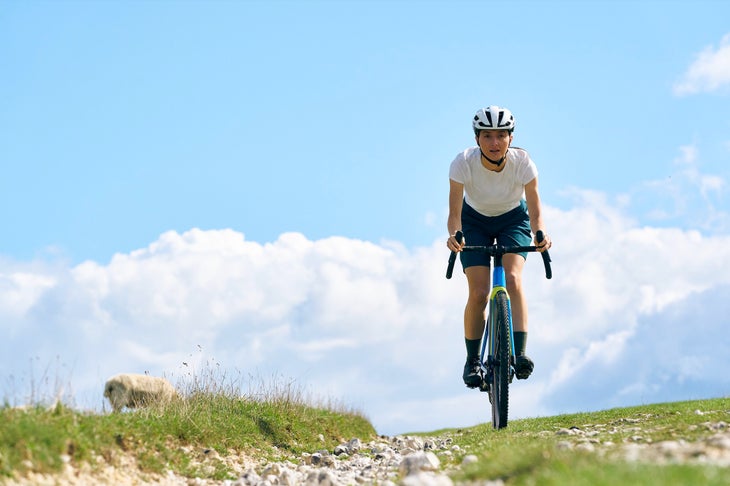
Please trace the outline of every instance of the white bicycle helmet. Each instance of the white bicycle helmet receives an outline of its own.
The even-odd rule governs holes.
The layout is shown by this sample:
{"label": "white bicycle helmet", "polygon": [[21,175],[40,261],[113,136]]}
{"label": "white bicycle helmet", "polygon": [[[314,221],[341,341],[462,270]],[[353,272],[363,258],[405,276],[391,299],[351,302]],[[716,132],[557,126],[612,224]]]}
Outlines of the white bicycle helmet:
{"label": "white bicycle helmet", "polygon": [[493,105],[477,111],[473,119],[473,127],[476,135],[482,130],[509,130],[510,133],[513,132],[515,125],[515,120],[513,115],[508,109]]}

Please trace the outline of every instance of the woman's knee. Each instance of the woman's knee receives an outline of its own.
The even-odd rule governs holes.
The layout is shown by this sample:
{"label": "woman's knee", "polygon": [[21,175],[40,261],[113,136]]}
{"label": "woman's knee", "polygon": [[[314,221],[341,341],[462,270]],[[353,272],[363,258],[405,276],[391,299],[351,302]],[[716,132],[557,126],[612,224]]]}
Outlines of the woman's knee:
{"label": "woman's knee", "polygon": [[489,289],[483,288],[475,288],[469,289],[469,301],[474,302],[486,302],[489,295]]}
{"label": "woman's knee", "polygon": [[517,292],[521,291],[522,287],[522,277],[521,272],[515,272],[511,273],[506,273],[506,284],[507,288],[510,293]]}

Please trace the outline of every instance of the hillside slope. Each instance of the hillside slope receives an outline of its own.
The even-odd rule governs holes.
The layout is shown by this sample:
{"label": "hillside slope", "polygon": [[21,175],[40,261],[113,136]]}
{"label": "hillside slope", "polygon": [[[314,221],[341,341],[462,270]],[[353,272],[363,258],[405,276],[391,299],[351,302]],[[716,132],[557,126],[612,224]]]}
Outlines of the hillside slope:
{"label": "hillside slope", "polygon": [[0,484],[145,484],[252,485],[268,479],[270,484],[541,484],[730,484],[730,398],[644,406],[513,421],[506,430],[494,431],[489,424],[393,437],[378,436],[363,416],[304,408],[239,408],[226,401],[200,415],[193,411],[143,411],[121,415],[89,416],[66,410],[0,410],[4,426],[0,430]]}

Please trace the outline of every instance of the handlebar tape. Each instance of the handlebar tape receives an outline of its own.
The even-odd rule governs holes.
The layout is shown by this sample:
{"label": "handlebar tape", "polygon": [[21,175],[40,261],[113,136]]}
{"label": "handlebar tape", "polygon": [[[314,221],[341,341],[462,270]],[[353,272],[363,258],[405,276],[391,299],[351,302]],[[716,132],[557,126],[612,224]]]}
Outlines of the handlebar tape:
{"label": "handlebar tape", "polygon": [[[449,279],[452,277],[453,270],[455,263],[457,252],[452,251],[449,258],[448,263],[446,274],[446,278]],[[458,243],[461,243],[463,238],[463,234],[460,230],[455,233],[455,238]]]}
{"label": "handlebar tape", "polygon": [[[551,279],[552,277],[551,264],[550,266],[551,259],[547,250],[541,253],[545,269],[545,274],[547,279]],[[536,234],[536,239],[538,243],[543,241],[544,235],[542,231],[538,231]]]}

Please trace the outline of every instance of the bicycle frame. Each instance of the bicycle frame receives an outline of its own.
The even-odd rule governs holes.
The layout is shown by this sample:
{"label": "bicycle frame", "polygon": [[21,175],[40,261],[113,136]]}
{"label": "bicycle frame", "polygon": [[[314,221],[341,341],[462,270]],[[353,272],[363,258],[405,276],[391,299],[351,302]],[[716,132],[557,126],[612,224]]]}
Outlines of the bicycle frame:
{"label": "bicycle frame", "polygon": [[[483,336],[481,349],[482,363],[482,370],[486,378],[491,373],[492,361],[496,355],[496,337],[497,327],[491,322],[496,314],[495,301],[495,296],[500,292],[504,292],[506,296],[508,312],[508,328],[510,347],[510,351],[509,360],[511,369],[510,372],[510,382],[514,372],[514,358],[515,354],[514,341],[514,332],[510,297],[506,287],[506,277],[502,261],[502,255],[497,255],[493,256],[494,262],[494,267],[492,273],[492,288],[490,293],[488,313]],[[481,391],[487,391],[486,387],[480,387]],[[489,379],[485,379],[485,383],[489,383]],[[486,352],[488,344],[490,349]]]}

